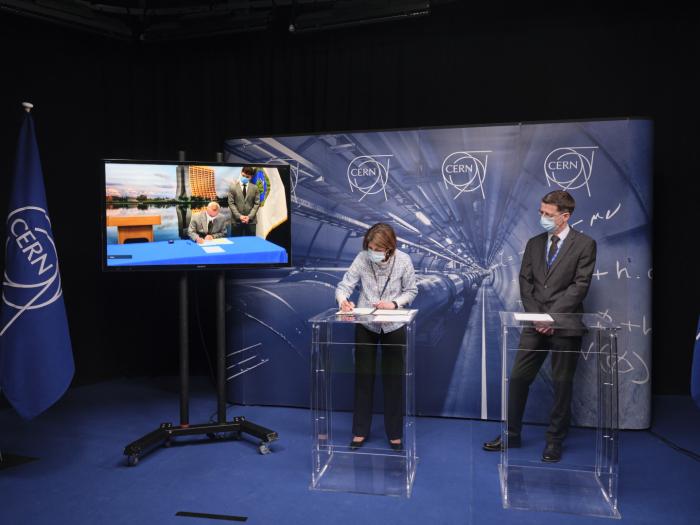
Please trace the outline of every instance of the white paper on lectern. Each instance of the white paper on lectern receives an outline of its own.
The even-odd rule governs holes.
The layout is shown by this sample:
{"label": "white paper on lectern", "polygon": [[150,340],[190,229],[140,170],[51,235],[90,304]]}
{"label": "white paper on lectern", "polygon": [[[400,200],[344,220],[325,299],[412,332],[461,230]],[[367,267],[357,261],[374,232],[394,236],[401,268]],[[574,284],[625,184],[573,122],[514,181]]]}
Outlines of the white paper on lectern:
{"label": "white paper on lectern", "polygon": [[224,249],[218,246],[201,246],[202,250],[207,253],[225,253]]}
{"label": "white paper on lectern", "polygon": [[367,307],[369,308],[355,308],[348,312],[347,312],[340,310],[335,313],[338,315],[368,315],[374,312],[375,308],[371,307]]}
{"label": "white paper on lectern", "polygon": [[552,322],[555,320],[548,314],[544,313],[514,313],[514,318],[518,321],[548,322]]}
{"label": "white paper on lectern", "polygon": [[413,310],[407,309],[376,309],[374,312],[375,315],[392,315],[405,316],[410,315]]}
{"label": "white paper on lectern", "polygon": [[408,322],[412,319],[410,315],[375,315],[371,321],[378,322]]}

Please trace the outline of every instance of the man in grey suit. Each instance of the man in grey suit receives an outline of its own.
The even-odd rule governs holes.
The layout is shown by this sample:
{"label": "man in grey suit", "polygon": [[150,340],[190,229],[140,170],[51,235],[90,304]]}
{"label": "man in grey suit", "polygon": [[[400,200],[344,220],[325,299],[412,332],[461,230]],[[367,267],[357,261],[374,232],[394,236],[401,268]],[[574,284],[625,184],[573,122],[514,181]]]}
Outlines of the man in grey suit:
{"label": "man in grey suit", "polygon": [[240,179],[232,183],[228,193],[228,204],[231,212],[232,228],[232,234],[235,236],[256,236],[256,215],[260,205],[260,193],[257,185],[250,183],[253,177],[255,172],[252,167],[247,166],[242,168]]}
{"label": "man in grey suit", "polygon": [[206,210],[195,215],[191,220],[188,230],[188,234],[191,240],[201,244],[205,241],[226,237],[226,218],[219,214],[220,206],[216,201],[211,201],[207,206]]}
{"label": "man in grey suit", "polygon": [[[583,301],[589,288],[596,261],[596,244],[593,239],[571,228],[568,223],[575,206],[575,199],[566,191],[553,191],[543,197],[540,207],[540,224],[547,231],[528,240],[523,256],[519,278],[521,298],[525,312],[558,314],[583,313]],[[551,349],[552,372],[554,397],[542,460],[555,463],[561,459],[563,441],[570,425],[573,379],[580,350],[583,331],[579,325],[555,330],[546,324],[535,323],[533,327],[523,329],[509,381],[508,402],[508,447],[515,448],[521,445],[522,420],[530,387],[549,352],[541,350]],[[484,443],[483,448],[488,451],[500,451],[505,446],[500,436],[494,440]]]}

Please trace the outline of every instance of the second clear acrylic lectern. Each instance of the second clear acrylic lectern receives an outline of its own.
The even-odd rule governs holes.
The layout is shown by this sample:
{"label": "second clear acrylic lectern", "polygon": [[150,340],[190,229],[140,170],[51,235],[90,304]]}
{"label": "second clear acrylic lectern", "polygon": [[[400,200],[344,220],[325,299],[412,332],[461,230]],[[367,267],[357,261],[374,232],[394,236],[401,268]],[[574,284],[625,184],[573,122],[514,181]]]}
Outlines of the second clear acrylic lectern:
{"label": "second clear acrylic lectern", "polygon": [[[502,429],[501,438],[505,444],[499,464],[503,507],[613,518],[621,518],[618,506],[618,400],[617,347],[618,327],[597,314],[547,314],[550,319],[530,319],[521,313],[500,312],[502,353]],[[561,443],[563,453],[560,461],[551,462],[551,458],[543,455],[545,442]],[[522,398],[528,399],[523,418],[522,403]],[[542,365],[535,377],[533,363]],[[520,435],[520,444],[511,437]],[[572,410],[566,411],[569,402]]]}
{"label": "second clear acrylic lectern", "polygon": [[[416,468],[414,388],[414,321],[418,310],[393,311],[367,315],[337,315],[337,309],[331,309],[310,318],[312,333],[311,364],[312,462],[312,490],[338,491],[410,497]],[[357,448],[351,446],[355,413],[355,392],[359,379],[366,389],[369,380],[371,399],[371,429],[364,444]],[[359,325],[376,332],[393,332],[397,330],[405,332],[405,338],[399,337],[399,342],[371,348],[367,345],[355,345]],[[385,427],[396,426],[402,430],[402,445],[398,450],[391,447]],[[369,362],[364,355],[359,365],[357,352],[376,351]],[[385,398],[393,400],[386,405]]]}

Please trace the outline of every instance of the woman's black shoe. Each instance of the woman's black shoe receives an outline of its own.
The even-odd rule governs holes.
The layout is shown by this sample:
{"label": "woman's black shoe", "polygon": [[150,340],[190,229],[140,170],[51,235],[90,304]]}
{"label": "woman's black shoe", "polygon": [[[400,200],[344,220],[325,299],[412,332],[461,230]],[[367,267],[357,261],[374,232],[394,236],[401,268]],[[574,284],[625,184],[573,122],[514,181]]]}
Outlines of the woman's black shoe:
{"label": "woman's black shoe", "polygon": [[367,440],[366,438],[361,441],[359,441],[351,440],[350,447],[351,450],[356,450],[363,446]]}
{"label": "woman's black shoe", "polygon": [[397,451],[402,451],[403,449],[403,447],[402,442],[396,443],[394,443],[390,441],[389,443],[392,450]]}

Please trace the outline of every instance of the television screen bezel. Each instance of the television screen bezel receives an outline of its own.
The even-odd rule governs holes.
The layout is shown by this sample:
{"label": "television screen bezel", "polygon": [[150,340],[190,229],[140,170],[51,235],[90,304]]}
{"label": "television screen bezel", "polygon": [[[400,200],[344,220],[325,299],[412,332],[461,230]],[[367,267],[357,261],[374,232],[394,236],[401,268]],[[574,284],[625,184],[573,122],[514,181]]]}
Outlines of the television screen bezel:
{"label": "television screen bezel", "polygon": [[[292,266],[292,244],[291,233],[292,229],[291,194],[291,169],[289,164],[281,163],[254,163],[232,162],[190,161],[120,159],[102,159],[102,173],[100,191],[100,214],[101,266],[103,272],[134,272],[169,271],[195,271],[270,268],[288,268]],[[247,166],[259,168],[278,168],[285,188],[285,195],[288,213],[287,222],[290,233],[288,247],[282,246],[287,252],[287,263],[231,264],[183,264],[159,265],[109,266],[107,256],[107,242],[106,217],[107,205],[105,197],[106,181],[106,168],[108,164],[118,164],[169,165],[197,165],[241,168]]]}

